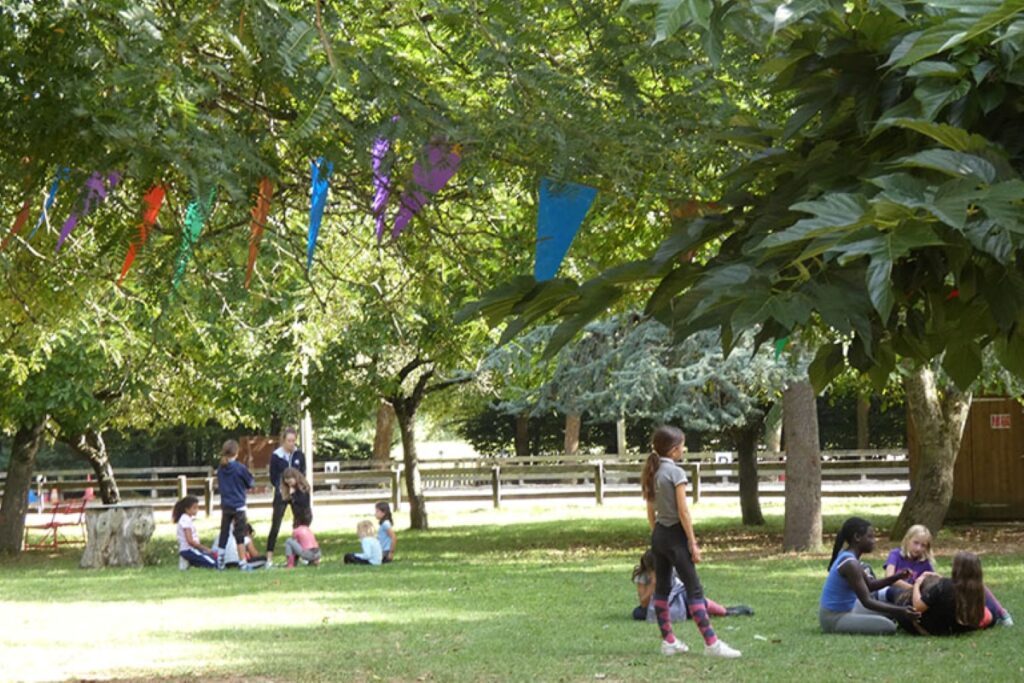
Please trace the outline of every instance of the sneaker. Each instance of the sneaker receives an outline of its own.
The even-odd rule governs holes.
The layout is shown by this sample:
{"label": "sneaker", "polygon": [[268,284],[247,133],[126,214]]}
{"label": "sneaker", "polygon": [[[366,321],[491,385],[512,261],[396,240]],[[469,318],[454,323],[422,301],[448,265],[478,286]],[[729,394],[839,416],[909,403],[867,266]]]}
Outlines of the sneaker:
{"label": "sneaker", "polygon": [[300,557],[298,560],[299,564],[306,566],[310,564],[309,560]]}
{"label": "sneaker", "polygon": [[273,560],[267,559],[265,565],[264,564],[265,569],[271,569],[275,568],[275,566],[272,561]]}
{"label": "sneaker", "polygon": [[223,571],[225,568],[225,560],[224,553],[220,552],[216,552],[216,569],[219,571]]}
{"label": "sneaker", "polygon": [[741,656],[741,652],[731,647],[721,640],[717,640],[713,645],[705,646],[704,652],[706,656],[710,656],[726,658],[738,658]]}
{"label": "sneaker", "polygon": [[726,607],[726,616],[754,616],[754,610],[750,607],[746,605],[737,605],[735,606]]}
{"label": "sneaker", "polygon": [[1008,611],[1003,616],[997,619],[995,623],[1000,626],[1006,627],[1010,627],[1014,626],[1014,622],[1012,617]]}
{"label": "sneaker", "polygon": [[239,570],[245,572],[251,572],[255,570],[249,563],[245,562],[241,562],[238,566]]}
{"label": "sneaker", "polygon": [[663,655],[670,656],[680,653],[686,653],[689,649],[685,643],[677,638],[672,643],[664,640],[661,641],[661,652]]}

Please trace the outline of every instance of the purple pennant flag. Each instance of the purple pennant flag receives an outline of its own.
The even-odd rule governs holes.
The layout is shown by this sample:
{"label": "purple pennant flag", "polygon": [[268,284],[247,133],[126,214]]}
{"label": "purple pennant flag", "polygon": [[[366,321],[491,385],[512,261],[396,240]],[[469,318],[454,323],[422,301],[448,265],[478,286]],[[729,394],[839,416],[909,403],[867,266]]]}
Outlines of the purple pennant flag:
{"label": "purple pennant flag", "polygon": [[382,169],[384,159],[390,148],[390,142],[387,138],[381,137],[375,140],[372,150],[373,175],[375,192],[372,205],[372,211],[375,217],[376,227],[376,235],[378,243],[382,240],[386,225],[385,209],[390,196],[390,179]]}
{"label": "purple pennant flag", "polygon": [[98,172],[94,172],[86,182],[84,188],[85,192],[81,210],[71,214],[63,226],[57,242],[55,253],[59,253],[65,240],[75,228],[80,217],[86,216],[103,202],[111,191],[115,190],[121,179],[120,173],[113,172],[104,177]]}
{"label": "purple pennant flag", "polygon": [[435,194],[442,189],[455,174],[461,162],[458,146],[453,146],[443,143],[431,143],[428,148],[427,162],[426,167],[418,161],[413,168],[413,183],[418,189],[409,190],[403,193],[400,199],[400,205],[392,231],[392,238],[398,237],[412,219],[429,200],[425,193]]}

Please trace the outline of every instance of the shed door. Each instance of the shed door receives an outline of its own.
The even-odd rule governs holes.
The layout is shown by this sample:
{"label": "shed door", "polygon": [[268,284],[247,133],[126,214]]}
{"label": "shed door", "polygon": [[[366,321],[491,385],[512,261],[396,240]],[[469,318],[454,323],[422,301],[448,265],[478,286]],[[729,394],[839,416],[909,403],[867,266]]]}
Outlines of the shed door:
{"label": "shed door", "polygon": [[999,517],[1024,511],[1024,410],[1016,401],[1007,399],[990,399],[980,398],[973,403],[970,423],[972,455],[973,502],[981,516]]}

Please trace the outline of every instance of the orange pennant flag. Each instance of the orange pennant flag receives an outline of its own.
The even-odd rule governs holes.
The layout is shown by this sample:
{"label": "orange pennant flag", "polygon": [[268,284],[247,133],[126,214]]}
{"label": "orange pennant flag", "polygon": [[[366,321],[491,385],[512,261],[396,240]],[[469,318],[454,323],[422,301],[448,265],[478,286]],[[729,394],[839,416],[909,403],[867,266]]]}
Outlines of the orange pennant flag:
{"label": "orange pennant flag", "polygon": [[253,220],[251,226],[248,261],[244,285],[247,290],[250,286],[251,278],[258,253],[259,247],[266,223],[274,188],[272,182],[269,178],[265,177],[260,180],[256,204],[251,211]]}
{"label": "orange pennant flag", "polygon": [[0,251],[5,249],[10,240],[18,233],[27,221],[30,209],[30,198],[25,200],[18,214],[10,231],[0,244]]}
{"label": "orange pennant flag", "polygon": [[147,241],[149,230],[155,225],[157,217],[165,197],[166,191],[162,185],[157,185],[150,189],[143,197],[144,209],[141,222],[138,227],[139,231],[139,242],[132,242],[126,255],[117,284],[121,285],[136,256],[137,252]]}

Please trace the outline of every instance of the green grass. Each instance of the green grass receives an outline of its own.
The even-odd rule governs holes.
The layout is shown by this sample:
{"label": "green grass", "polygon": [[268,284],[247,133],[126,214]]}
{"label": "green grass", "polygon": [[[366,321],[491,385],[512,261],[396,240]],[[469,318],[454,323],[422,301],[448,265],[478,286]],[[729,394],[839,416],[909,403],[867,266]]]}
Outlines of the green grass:
{"label": "green grass", "polygon": [[[707,557],[699,569],[708,595],[723,604],[744,603],[754,606],[757,616],[715,619],[718,634],[745,654],[741,660],[718,662],[693,653],[666,659],[659,654],[657,627],[628,619],[636,597],[628,575],[647,539],[642,512],[635,506],[587,506],[492,512],[434,514],[429,533],[400,532],[400,562],[379,568],[340,566],[339,557],[356,546],[354,533],[319,532],[327,560],[324,567],[251,573],[176,570],[171,526],[162,524],[148,554],[157,565],[140,570],[77,570],[75,550],[55,556],[33,553],[0,562],[0,679],[191,678],[197,676],[222,680],[656,681],[690,679],[757,681],[898,680],[924,675],[926,680],[1024,680],[1024,661],[1019,657],[1020,629],[998,629],[954,639],[821,635],[817,626],[817,602],[824,573],[825,554],[789,555],[778,553],[781,524],[778,506],[767,506],[768,528],[752,534],[735,523],[732,506],[701,502],[696,519]],[[1024,616],[1024,566],[1018,526],[944,531],[939,538],[939,569],[947,572],[953,548],[970,547],[982,550],[987,582],[1010,610]],[[856,509],[884,528],[897,508],[890,503],[858,503]],[[826,527],[833,531],[852,507],[827,508]],[[676,630],[698,652],[697,629],[687,621]],[[328,524],[329,515],[317,513],[323,527],[353,528],[349,520]],[[884,545],[869,559],[879,571]],[[206,522],[201,536],[211,537],[212,523]]]}

